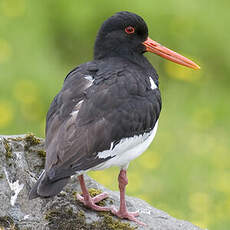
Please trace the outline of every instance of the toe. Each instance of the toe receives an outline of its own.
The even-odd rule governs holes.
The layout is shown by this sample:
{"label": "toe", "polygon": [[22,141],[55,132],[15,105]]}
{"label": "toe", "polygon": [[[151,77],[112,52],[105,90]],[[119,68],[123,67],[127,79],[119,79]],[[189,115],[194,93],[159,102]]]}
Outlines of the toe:
{"label": "toe", "polygon": [[106,193],[102,193],[98,195],[92,198],[93,197],[89,197],[89,199],[85,200],[84,197],[79,194],[77,194],[76,198],[86,206],[94,210],[99,211],[111,211],[111,208],[109,207],[103,207],[95,204],[97,203],[104,199],[108,197],[108,194]]}
{"label": "toe", "polygon": [[136,212],[132,212],[128,213],[135,217],[138,217],[139,216],[139,212],[137,211]]}
{"label": "toe", "polygon": [[80,200],[79,201],[84,203],[84,197],[79,194],[77,194],[76,198],[78,199],[76,200]]}
{"label": "toe", "polygon": [[104,207],[96,205],[97,204],[92,203],[90,206],[91,209],[98,211],[110,211],[112,210],[108,207]]}
{"label": "toe", "polygon": [[103,200],[108,197],[108,193],[104,192],[92,198],[93,202],[96,203],[101,202],[99,201]]}
{"label": "toe", "polygon": [[132,221],[133,221],[142,226],[146,226],[148,225],[140,221],[134,217],[132,219],[128,219]]}
{"label": "toe", "polygon": [[120,218],[125,219],[129,219],[127,220],[133,221],[142,226],[147,226],[146,224],[138,220],[136,217],[139,216],[139,212],[126,212],[128,211],[123,212],[125,211],[121,212],[120,210],[118,211],[114,208],[112,208],[111,211],[114,215],[119,217]]}

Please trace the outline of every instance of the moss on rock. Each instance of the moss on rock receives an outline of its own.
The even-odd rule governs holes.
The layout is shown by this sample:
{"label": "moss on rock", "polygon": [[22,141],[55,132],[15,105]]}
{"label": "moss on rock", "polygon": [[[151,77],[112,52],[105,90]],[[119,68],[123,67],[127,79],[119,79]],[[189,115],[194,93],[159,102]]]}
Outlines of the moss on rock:
{"label": "moss on rock", "polygon": [[34,134],[27,134],[24,139],[26,143],[24,147],[27,152],[31,146],[33,146],[37,145],[41,143],[41,140],[37,138],[36,138]]}
{"label": "moss on rock", "polygon": [[110,214],[111,213],[103,213],[102,215],[103,217],[101,225],[104,226],[103,230],[109,229],[114,230],[132,230],[137,229],[137,227],[133,227],[128,223],[124,223],[119,220],[114,219]]}
{"label": "moss on rock", "polygon": [[6,140],[4,137],[3,142],[5,149],[6,152],[5,153],[7,159],[12,158],[12,149],[10,145],[7,140],[7,138]]}
{"label": "moss on rock", "polygon": [[46,152],[43,150],[38,150],[37,153],[40,157],[45,158],[46,156]]}
{"label": "moss on rock", "polygon": [[110,214],[106,213],[101,213],[99,221],[95,221],[91,223],[86,223],[86,218],[84,213],[81,209],[78,213],[74,213],[72,209],[67,207],[58,207],[60,208],[51,210],[45,214],[45,218],[48,222],[48,225],[50,229],[64,230],[74,230],[78,229],[85,230],[132,230],[136,229],[136,227],[132,227],[129,223],[124,223],[112,217]]}
{"label": "moss on rock", "polygon": [[6,230],[4,229],[15,230],[19,230],[18,226],[16,226],[18,225],[14,223],[13,219],[8,216],[3,216],[5,217],[0,217],[0,229]]}

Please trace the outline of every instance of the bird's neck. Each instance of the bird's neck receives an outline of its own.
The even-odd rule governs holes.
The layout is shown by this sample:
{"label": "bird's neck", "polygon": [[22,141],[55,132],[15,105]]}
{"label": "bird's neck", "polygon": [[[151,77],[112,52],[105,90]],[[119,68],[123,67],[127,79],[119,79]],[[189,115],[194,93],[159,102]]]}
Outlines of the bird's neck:
{"label": "bird's neck", "polygon": [[142,67],[147,70],[153,68],[152,66],[147,59],[142,53],[134,52],[131,51],[127,49],[128,50],[123,49],[121,53],[120,50],[114,49],[115,50],[110,50],[110,52],[107,51],[109,50],[99,50],[95,49],[94,54],[94,60],[99,60],[106,59],[114,57],[125,59]]}
{"label": "bird's neck", "polygon": [[107,61],[111,60],[111,57],[114,60],[113,58],[117,59],[117,58],[121,61],[130,62],[136,66],[139,66],[142,70],[146,75],[151,76],[157,86],[158,86],[158,77],[159,79],[157,72],[148,60],[143,54],[138,54],[134,53],[134,54],[127,53],[127,55],[123,53],[122,55],[118,55],[117,53],[110,53],[110,55],[100,56],[96,57],[95,55],[94,60],[100,60]]}

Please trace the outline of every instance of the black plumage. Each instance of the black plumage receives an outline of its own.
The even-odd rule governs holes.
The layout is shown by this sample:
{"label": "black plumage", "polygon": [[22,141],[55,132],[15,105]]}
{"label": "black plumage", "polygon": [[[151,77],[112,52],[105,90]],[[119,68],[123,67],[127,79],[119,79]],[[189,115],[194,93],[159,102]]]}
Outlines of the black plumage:
{"label": "black plumage", "polygon": [[[125,203],[125,187],[127,183],[126,170],[130,160],[135,158],[147,148],[155,136],[157,124],[161,109],[161,98],[158,86],[158,74],[142,53],[149,51],[175,62],[196,69],[200,68],[196,64],[184,57],[162,46],[149,38],[147,25],[142,18],[135,14],[128,12],[119,12],[104,22],[96,37],[94,52],[94,60],[79,66],[69,73],[65,79],[61,90],[54,99],[47,114],[45,147],[47,152],[45,170],[31,190],[29,197],[31,199],[38,197],[49,197],[58,194],[69,181],[70,176],[77,174],[81,185],[83,197],[79,195],[78,199],[86,205],[98,211],[110,211],[122,218],[126,218],[143,224],[136,219],[137,213],[128,212]],[[108,196],[104,193],[98,198],[91,198],[84,183],[83,173],[92,169],[103,169],[112,166],[120,166],[119,183],[121,202],[119,211],[109,208],[100,207],[94,204]],[[131,154],[135,152],[131,157],[123,154]]]}
{"label": "black plumage", "polygon": [[[159,88],[152,91],[149,76],[158,84],[158,76],[151,66],[147,69],[128,60],[120,57],[105,58],[107,59],[97,60],[81,65],[69,73],[66,78],[62,89],[54,99],[47,114],[46,129],[46,148],[47,154],[44,178],[48,176],[47,181],[47,187],[51,183],[56,183],[64,178],[66,179],[78,171],[87,170],[109,159],[110,158],[98,158],[97,153],[110,148],[112,142],[118,143],[123,138],[143,134],[152,130],[159,116],[161,108],[161,101]],[[82,101],[79,111],[76,117],[71,115],[80,101]],[[37,195],[43,194],[44,185],[39,188]],[[92,76],[92,81],[87,80],[87,76]],[[51,196],[48,192],[42,196]],[[55,188],[57,194],[62,188],[59,189]]]}
{"label": "black plumage", "polygon": [[[61,90],[54,99],[47,114],[46,125],[46,139],[45,143],[47,155],[46,158],[45,171],[36,184],[30,194],[30,199],[34,198],[38,196],[47,197],[55,195],[60,192],[67,182],[69,177],[75,174],[79,171],[85,171],[111,158],[98,158],[97,153],[110,149],[111,143],[114,142],[113,148],[124,138],[143,134],[152,130],[159,116],[161,108],[161,100],[159,88],[152,90],[149,78],[150,76],[158,87],[158,75],[146,58],[142,55],[145,49],[142,43],[148,37],[148,29],[143,19],[136,15],[128,12],[121,12],[105,21],[98,34],[95,44],[94,60],[79,66],[69,73],[65,79]],[[124,33],[124,29],[129,25],[135,25],[137,33],[133,38]],[[71,115],[76,111],[77,116]]]}

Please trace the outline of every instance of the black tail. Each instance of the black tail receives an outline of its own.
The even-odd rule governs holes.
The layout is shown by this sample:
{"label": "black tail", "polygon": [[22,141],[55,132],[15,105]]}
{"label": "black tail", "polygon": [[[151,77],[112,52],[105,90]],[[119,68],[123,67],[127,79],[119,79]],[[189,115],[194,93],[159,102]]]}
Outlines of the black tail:
{"label": "black tail", "polygon": [[50,197],[57,195],[69,181],[70,177],[63,178],[56,181],[51,181],[46,174],[46,172],[44,171],[39,178],[35,184],[32,188],[29,194],[29,200],[39,197],[47,198]]}

